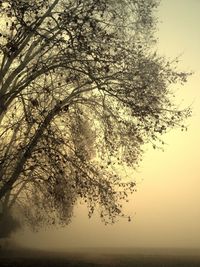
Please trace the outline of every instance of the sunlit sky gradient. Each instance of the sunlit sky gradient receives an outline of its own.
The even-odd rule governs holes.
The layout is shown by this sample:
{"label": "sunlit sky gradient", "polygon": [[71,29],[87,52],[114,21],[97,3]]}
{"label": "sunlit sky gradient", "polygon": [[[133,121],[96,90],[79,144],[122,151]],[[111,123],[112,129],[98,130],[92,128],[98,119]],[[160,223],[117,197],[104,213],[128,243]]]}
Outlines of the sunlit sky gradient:
{"label": "sunlit sky gradient", "polygon": [[162,0],[157,14],[159,21],[157,35],[159,39],[158,49],[161,54],[173,58],[181,54],[180,69],[188,71],[193,70],[195,73],[184,87],[177,86],[178,91],[177,98],[182,107],[192,104],[193,110],[193,116],[188,122],[189,128],[187,132],[182,132],[178,129],[171,132],[164,137],[165,144],[165,152],[154,150],[150,147],[144,157],[144,159],[138,172],[133,174],[137,177],[138,183],[138,191],[130,200],[125,209],[129,213],[133,216],[132,222],[128,224],[127,220],[122,219],[113,226],[104,226],[96,215],[91,219],[87,219],[87,211],[85,207],[79,207],[75,209],[75,216],[71,225],[64,229],[52,230],[36,234],[26,233],[19,233],[17,236],[18,241],[27,245],[31,245],[42,248],[59,248],[64,249],[68,247],[103,247],[107,246],[116,247],[200,247],[200,49],[200,0]]}

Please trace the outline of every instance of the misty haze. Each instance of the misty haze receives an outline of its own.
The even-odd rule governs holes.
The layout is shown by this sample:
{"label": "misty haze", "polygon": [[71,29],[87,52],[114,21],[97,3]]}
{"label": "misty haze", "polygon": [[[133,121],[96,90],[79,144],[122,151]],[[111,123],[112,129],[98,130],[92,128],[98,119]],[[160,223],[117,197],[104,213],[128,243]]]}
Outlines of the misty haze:
{"label": "misty haze", "polygon": [[200,266],[200,166],[199,162],[200,110],[200,52],[199,15],[200,1],[192,0],[45,0],[1,0],[0,6],[0,266],[133,266],[195,266]]}

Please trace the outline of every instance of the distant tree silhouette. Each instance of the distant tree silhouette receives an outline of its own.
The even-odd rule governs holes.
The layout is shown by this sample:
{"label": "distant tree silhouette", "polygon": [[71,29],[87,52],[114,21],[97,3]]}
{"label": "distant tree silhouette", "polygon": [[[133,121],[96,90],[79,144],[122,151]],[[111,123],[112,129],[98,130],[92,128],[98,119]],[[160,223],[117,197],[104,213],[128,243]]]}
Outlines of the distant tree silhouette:
{"label": "distant tree silhouette", "polygon": [[176,71],[173,64],[153,51],[155,23],[153,12],[157,5],[157,0],[31,0],[1,0],[0,5],[0,131],[0,203],[2,207],[2,214],[18,214],[34,227],[56,223],[65,224],[69,222],[77,199],[82,198],[88,203],[90,217],[96,208],[104,222],[113,222],[117,216],[123,216],[121,200],[128,197],[128,193],[135,190],[135,182],[124,182],[113,166],[115,164],[136,167],[141,158],[143,144],[151,142],[154,148],[160,145],[160,136],[169,129],[177,126],[181,127],[183,119],[190,115],[190,110],[178,110],[172,102],[172,93],[169,86],[178,82],[185,83],[189,74]]}

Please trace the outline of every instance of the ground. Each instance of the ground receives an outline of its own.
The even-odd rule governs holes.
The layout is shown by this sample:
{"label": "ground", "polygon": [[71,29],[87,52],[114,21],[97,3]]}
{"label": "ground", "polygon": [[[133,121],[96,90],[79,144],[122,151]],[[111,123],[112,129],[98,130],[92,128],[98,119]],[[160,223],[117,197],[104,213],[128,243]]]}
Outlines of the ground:
{"label": "ground", "polygon": [[170,253],[168,250],[166,253],[162,253],[151,250],[142,251],[138,250],[122,250],[118,249],[118,251],[114,250],[93,250],[95,249],[70,252],[46,252],[42,251],[30,250],[19,249],[17,250],[5,249],[0,251],[0,267],[33,267],[37,266],[42,267],[89,267],[154,267],[200,267],[200,251],[195,251],[191,252],[185,251]]}

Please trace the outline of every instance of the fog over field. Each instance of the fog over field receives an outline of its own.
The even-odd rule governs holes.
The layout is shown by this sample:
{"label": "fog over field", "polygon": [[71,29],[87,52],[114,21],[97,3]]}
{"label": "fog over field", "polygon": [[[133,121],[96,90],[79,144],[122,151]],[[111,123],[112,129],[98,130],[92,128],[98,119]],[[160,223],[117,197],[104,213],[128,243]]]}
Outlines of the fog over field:
{"label": "fog over field", "polygon": [[[23,250],[17,257],[15,253],[11,254],[10,267],[13,263],[11,259],[14,259],[16,267],[21,266],[21,258],[25,262],[23,249],[28,249],[27,256],[33,257],[34,253],[38,256],[34,257],[35,265],[38,258],[49,259],[53,258],[60,259],[60,266],[167,266],[188,266],[200,266],[200,168],[200,159],[199,155],[200,147],[200,53],[200,19],[199,15],[200,7],[200,0],[162,0],[156,14],[158,18],[158,23],[156,35],[158,39],[158,50],[161,55],[165,55],[172,59],[180,55],[179,68],[189,72],[194,70],[194,73],[183,87],[176,85],[181,88],[177,91],[176,100],[181,107],[191,106],[194,114],[188,120],[188,130],[182,133],[180,129],[169,132],[163,136],[165,142],[164,151],[155,150],[149,145],[145,147],[146,152],[140,166],[137,171],[128,170],[137,180],[137,192],[130,196],[130,201],[124,204],[125,213],[129,214],[132,218],[130,223],[126,218],[121,218],[113,225],[104,226],[96,212],[89,220],[87,214],[87,208],[85,204],[78,204],[75,208],[71,224],[66,227],[54,227],[47,229],[42,229],[38,232],[32,232],[27,229],[22,229],[13,234],[8,244],[15,244]],[[1,266],[7,266],[3,256],[0,257]],[[48,266],[53,266],[53,259]],[[65,265],[68,260],[70,265]],[[4,253],[5,259],[8,254]],[[36,253],[32,249],[38,250]],[[26,266],[31,266],[26,262]],[[45,266],[46,262],[40,267]]]}

